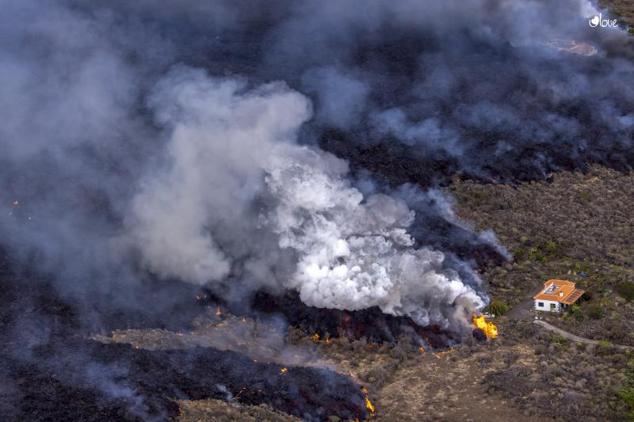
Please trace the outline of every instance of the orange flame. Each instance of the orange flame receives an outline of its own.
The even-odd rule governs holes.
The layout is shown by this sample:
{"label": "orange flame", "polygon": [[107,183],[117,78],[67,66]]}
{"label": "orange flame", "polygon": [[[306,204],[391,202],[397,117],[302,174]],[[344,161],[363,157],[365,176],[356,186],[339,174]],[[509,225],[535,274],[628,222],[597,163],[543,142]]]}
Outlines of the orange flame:
{"label": "orange flame", "polygon": [[284,367],[280,369],[280,374],[283,375],[287,374],[288,372],[288,368]]}
{"label": "orange flame", "polygon": [[496,325],[491,322],[486,321],[486,319],[483,314],[478,316],[473,314],[472,321],[474,327],[483,331],[487,339],[495,339],[498,335],[498,330]]}
{"label": "orange flame", "polygon": [[320,335],[318,333],[314,333],[311,337],[311,339],[314,343],[318,343],[320,340]]}
{"label": "orange flame", "polygon": [[370,400],[368,396],[368,392],[367,388],[363,387],[361,389],[364,395],[364,399],[366,408],[370,414],[371,415],[375,415],[376,411],[376,407],[374,405]]}

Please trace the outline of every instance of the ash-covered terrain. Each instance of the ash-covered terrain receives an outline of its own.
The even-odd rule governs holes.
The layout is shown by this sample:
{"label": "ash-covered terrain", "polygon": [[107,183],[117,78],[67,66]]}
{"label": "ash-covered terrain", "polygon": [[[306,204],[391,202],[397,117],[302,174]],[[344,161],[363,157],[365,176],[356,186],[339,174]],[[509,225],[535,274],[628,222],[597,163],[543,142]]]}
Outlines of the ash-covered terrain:
{"label": "ash-covered terrain", "polygon": [[[438,2],[417,0],[320,2],[314,1],[159,1],[3,0],[0,17],[0,150],[0,415],[2,420],[582,420],[623,420],[634,413],[632,234],[632,165],[634,161],[634,45],[627,2],[477,0]],[[563,332],[553,332],[533,323],[531,295],[549,278],[573,279],[587,294],[565,315],[543,317]],[[496,331],[478,330],[472,318],[484,312],[495,314]],[[620,22],[616,27],[593,27],[588,21],[597,14]]]}

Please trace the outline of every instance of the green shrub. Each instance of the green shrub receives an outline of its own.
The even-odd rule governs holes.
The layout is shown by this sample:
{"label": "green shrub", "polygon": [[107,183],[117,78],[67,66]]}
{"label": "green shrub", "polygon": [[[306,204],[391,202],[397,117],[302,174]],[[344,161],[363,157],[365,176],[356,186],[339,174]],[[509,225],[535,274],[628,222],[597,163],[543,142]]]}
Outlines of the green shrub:
{"label": "green shrub", "polygon": [[557,256],[560,254],[561,250],[560,245],[554,241],[546,241],[542,247],[542,249],[546,255],[551,256]]}
{"label": "green shrub", "polygon": [[583,272],[588,273],[591,271],[591,267],[589,263],[585,262],[575,262],[571,269],[574,273],[578,273]]}
{"label": "green shrub", "polygon": [[600,319],[604,316],[605,312],[604,308],[598,303],[592,303],[587,306],[586,311],[587,314],[590,318],[595,319]]}
{"label": "green shrub", "polygon": [[570,306],[569,310],[569,314],[577,321],[581,321],[584,319],[584,315],[581,311],[581,307],[577,304],[574,304]]}
{"label": "green shrub", "polygon": [[499,299],[493,299],[490,303],[485,309],[485,311],[491,314],[498,316],[504,315],[508,310],[509,308],[507,304],[503,301]]}
{"label": "green shrub", "polygon": [[531,247],[527,249],[518,248],[516,249],[517,255],[517,259],[524,258],[537,262],[545,262],[547,259],[561,257],[562,255],[562,249],[561,245],[554,241],[550,240],[539,244],[539,245]]}
{"label": "green shrub", "polygon": [[634,387],[629,388],[625,388],[621,389],[618,393],[619,398],[628,406],[629,410],[629,415],[630,420],[634,421]]}
{"label": "green shrub", "polygon": [[599,341],[596,348],[596,353],[601,356],[609,356],[614,354],[614,350],[611,342],[607,340],[599,340]]}
{"label": "green shrub", "polygon": [[625,382],[622,388],[618,391],[618,395],[621,400],[628,406],[630,412],[629,417],[634,421],[634,361],[630,361],[628,365],[628,369],[626,373],[627,377]]}
{"label": "green shrub", "polygon": [[616,290],[618,294],[628,301],[630,301],[634,300],[634,283],[627,281],[625,281],[620,283],[616,286]]}
{"label": "green shrub", "polygon": [[562,335],[558,334],[554,333],[556,334],[552,334],[550,338],[551,343],[553,343],[557,345],[563,345],[567,343],[567,340]]}
{"label": "green shrub", "polygon": [[527,252],[525,248],[521,247],[516,247],[512,252],[513,258],[514,256],[515,261],[521,261],[525,259],[527,255]]}
{"label": "green shrub", "polygon": [[528,254],[528,258],[533,261],[539,262],[543,262],[546,260],[546,256],[544,254],[539,248],[533,247],[529,249]]}

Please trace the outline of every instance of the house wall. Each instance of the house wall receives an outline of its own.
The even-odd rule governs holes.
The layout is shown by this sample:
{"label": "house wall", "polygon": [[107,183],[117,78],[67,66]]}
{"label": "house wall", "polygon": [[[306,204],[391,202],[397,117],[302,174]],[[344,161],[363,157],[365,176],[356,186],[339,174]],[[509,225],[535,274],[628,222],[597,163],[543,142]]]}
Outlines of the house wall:
{"label": "house wall", "polygon": [[[541,311],[552,312],[560,312],[563,310],[562,306],[559,302],[546,300],[535,300],[534,302],[535,310]],[[543,304],[542,308],[538,305]],[[553,309],[551,305],[555,305]]]}

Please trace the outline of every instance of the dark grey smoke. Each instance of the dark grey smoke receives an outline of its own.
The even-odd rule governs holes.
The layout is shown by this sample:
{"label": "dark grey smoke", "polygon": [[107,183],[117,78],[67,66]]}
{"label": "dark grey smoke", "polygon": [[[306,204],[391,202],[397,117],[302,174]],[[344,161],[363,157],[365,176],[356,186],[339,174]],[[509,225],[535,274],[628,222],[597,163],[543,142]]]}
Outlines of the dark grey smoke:
{"label": "dark grey smoke", "polygon": [[[181,283],[208,284],[219,295],[250,294],[259,289],[296,289],[307,305],[351,309],[371,307],[461,331],[469,312],[486,304],[487,296],[474,269],[484,255],[506,256],[491,232],[476,233],[452,213],[451,201],[435,188],[454,174],[494,181],[538,180],[559,169],[583,169],[592,162],[629,170],[634,162],[634,72],[632,45],[622,30],[601,30],[588,27],[589,3],[580,0],[322,1],[162,1],[0,0],[0,239],[11,268],[51,282],[45,288],[80,315],[71,319],[87,331],[112,325],[113,316],[122,315],[166,323],[184,314],[178,306],[191,291]],[[20,316],[19,305],[5,309],[12,335],[23,336],[11,354],[27,356],[57,330],[44,311]],[[564,50],[573,42],[587,44],[590,56]],[[7,276],[2,283],[13,284],[20,278]]]}

